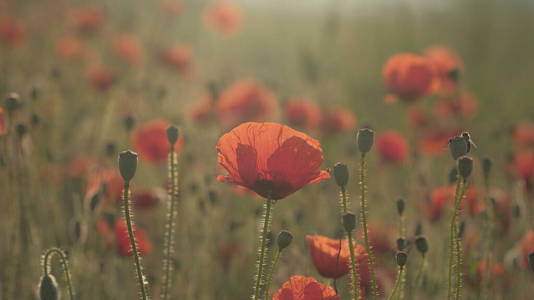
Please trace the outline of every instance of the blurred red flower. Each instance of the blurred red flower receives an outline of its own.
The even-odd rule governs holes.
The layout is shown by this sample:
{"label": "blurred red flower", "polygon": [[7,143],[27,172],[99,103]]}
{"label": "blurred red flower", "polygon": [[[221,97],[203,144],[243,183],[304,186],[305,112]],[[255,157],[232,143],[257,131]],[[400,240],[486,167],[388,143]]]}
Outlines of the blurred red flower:
{"label": "blurred red flower", "polygon": [[444,186],[444,187],[437,188],[431,191],[429,202],[425,203],[425,212],[430,220],[431,221],[438,221],[442,215],[444,210],[446,206],[449,206],[454,200],[455,191],[455,187]]}
{"label": "blurred red flower", "polygon": [[439,82],[436,77],[434,68],[428,59],[409,53],[401,53],[390,57],[384,66],[382,72],[384,82],[388,91],[396,95],[402,99],[409,102],[413,102],[436,91]]}
{"label": "blurred red flower", "polygon": [[70,162],[69,169],[71,176],[79,178],[83,178],[92,171],[92,169],[103,166],[101,162],[95,158],[88,155],[84,155],[80,155]]}
{"label": "blurred red flower", "polygon": [[222,35],[226,37],[231,37],[238,33],[242,26],[243,20],[243,13],[240,7],[237,4],[221,1],[210,3],[205,9],[203,15],[203,20],[206,26],[212,29]]}
{"label": "blurred red flower", "polygon": [[528,255],[532,252],[534,252],[534,230],[530,230],[525,233],[525,234],[522,239],[520,244],[521,266],[525,268],[529,267],[528,266]]}
{"label": "blurred red flower", "polygon": [[108,204],[112,199],[116,202],[120,202],[122,198],[123,190],[123,180],[118,171],[114,169],[105,169],[92,172],[89,178],[87,183],[86,196],[90,197],[100,192],[103,188],[105,189],[104,198]]}
{"label": "blurred red flower", "polygon": [[212,120],[214,115],[213,102],[211,98],[208,93],[206,93],[190,106],[188,112],[189,119],[198,124],[203,124],[207,123]]}
{"label": "blurred red flower", "polygon": [[[368,225],[368,231],[369,243],[372,249],[374,254],[392,253],[393,249],[391,241],[395,240],[394,239],[395,233],[390,226],[384,223],[373,223]],[[359,236],[363,236],[363,232],[361,228],[357,231]]]}
{"label": "blurred red flower", "polygon": [[466,207],[467,204],[467,210],[471,216],[475,216],[479,213],[485,208],[485,204],[482,200],[480,196],[478,195],[477,190],[474,186],[471,186],[466,190],[465,194],[464,199],[461,204],[462,204],[462,207]]}
{"label": "blurred red flower", "polygon": [[463,92],[459,99],[455,98],[445,99],[439,100],[434,103],[434,115],[439,119],[449,119],[455,117],[459,117],[465,119],[472,119],[476,115],[478,108],[478,102],[475,96],[467,92]]}
{"label": "blurred red flower", "polygon": [[356,123],[356,117],[352,111],[348,109],[344,108],[331,108],[325,113],[323,115],[320,125],[321,131],[325,134],[347,133],[355,129]]}
{"label": "blurred red flower", "polygon": [[460,130],[452,129],[438,129],[436,130],[428,131],[421,136],[418,142],[417,150],[420,153],[427,156],[437,156],[445,152],[448,148],[448,143],[449,139],[460,134],[461,132]]}
{"label": "blurred red flower", "polygon": [[123,59],[127,62],[131,64],[136,64],[140,62],[143,58],[144,54],[143,46],[139,40],[135,35],[127,34],[122,34],[117,36],[113,40],[112,47],[115,54]]}
{"label": "blurred red flower", "polygon": [[162,51],[159,57],[161,63],[165,66],[174,71],[180,72],[184,72],[188,70],[191,66],[193,58],[193,54],[191,49],[189,46],[181,44],[176,44],[171,47]]}
{"label": "blurred red flower", "polygon": [[246,79],[235,82],[221,93],[216,103],[216,112],[223,126],[227,128],[233,127],[241,123],[251,121],[266,121],[273,113],[277,106],[276,99],[272,92],[254,80],[250,79]]}
{"label": "blurred red flower", "polygon": [[293,276],[286,282],[282,286],[273,297],[273,300],[339,300],[341,299],[336,293],[334,289],[328,285],[324,285],[318,282],[312,277],[306,277],[298,275],[297,276]]}
{"label": "blurred red flower", "polygon": [[517,144],[523,146],[527,146],[534,145],[534,124],[526,121],[524,121],[517,124],[514,130],[513,137],[513,141]]}
{"label": "blurred red flower", "polygon": [[78,38],[71,36],[66,36],[57,41],[56,46],[56,51],[57,55],[61,58],[70,59],[74,59],[81,58],[84,54],[84,47],[82,42]]}
{"label": "blurred red flower", "polygon": [[181,0],[165,0],[161,1],[161,6],[164,12],[168,14],[170,16],[177,16],[183,9],[183,5]]}
{"label": "blurred red flower", "polygon": [[9,17],[6,17],[0,20],[0,38],[3,42],[9,46],[16,46],[20,45],[24,42],[25,38],[25,34],[23,30],[17,22],[13,18]]}
{"label": "blurred red flower", "polygon": [[225,244],[224,244],[219,247],[219,258],[221,263],[224,270],[224,271],[228,271],[231,264],[233,258],[237,256],[237,257],[241,255],[241,249],[240,245],[236,242],[229,242]]}
{"label": "blurred red flower", "polygon": [[[348,242],[346,239],[341,242],[341,251],[339,251],[340,241],[323,236],[318,235],[314,236],[307,235],[306,237],[313,263],[320,274],[325,277],[330,278],[339,278],[349,273],[351,264],[350,259],[350,252]],[[367,282],[370,278],[366,250],[360,245],[354,244],[354,253],[358,264],[359,280]],[[338,252],[339,254],[339,264],[338,261]]]}
{"label": "blurred red flower", "polygon": [[[135,129],[131,136],[133,148],[138,152],[140,158],[150,164],[167,161],[170,150],[170,143],[169,143],[166,131],[171,124],[168,122],[160,119],[156,119],[145,124]],[[180,152],[183,142],[183,136],[181,133],[174,147],[176,153]]]}
{"label": "blurred red flower", "polygon": [[425,50],[424,55],[431,63],[435,69],[439,78],[439,89],[440,93],[449,95],[454,93],[456,91],[457,87],[458,76],[463,72],[464,66],[462,60],[450,49],[440,46],[432,46]]}
{"label": "blurred red flower", "polygon": [[160,198],[157,192],[153,189],[145,189],[137,191],[136,191],[132,194],[131,199],[134,206],[134,208],[139,209],[145,210],[150,209],[154,207],[160,202]]}
{"label": "blurred red flower", "polygon": [[[492,263],[494,264],[490,264],[490,270],[489,274],[491,278],[491,280],[495,280],[498,279],[504,275],[505,271],[503,264],[499,263]],[[481,260],[478,265],[477,274],[477,280],[476,284],[479,285],[486,271],[486,265],[487,265],[485,260]]]}
{"label": "blurred red flower", "polygon": [[228,176],[218,176],[219,181],[227,182],[247,187],[263,197],[269,197],[274,200],[279,200],[293,193],[303,187],[330,178],[329,170],[318,170],[323,161],[322,150],[318,141],[313,139],[307,135],[280,124],[274,123],[262,123],[248,122],[238,126],[220,138],[216,147],[218,154],[218,164],[228,172]]}
{"label": "blurred red flower", "polygon": [[110,69],[106,67],[99,67],[93,69],[89,71],[88,79],[92,87],[99,91],[103,92],[107,90],[112,86],[115,81],[115,76],[114,72]]}
{"label": "blurred red flower", "polygon": [[288,123],[292,126],[308,129],[312,129],[316,128],[319,124],[321,120],[321,113],[320,109],[316,103],[312,100],[304,98],[289,98],[285,104],[285,113]]}
{"label": "blurred red flower", "polygon": [[430,122],[430,118],[429,113],[420,107],[414,105],[407,108],[405,113],[406,115],[406,119],[407,125],[411,128],[416,130],[425,128]]}
{"label": "blurred red flower", "polygon": [[518,178],[523,180],[528,183],[534,172],[534,152],[531,150],[523,150],[515,154],[510,167],[512,171]]}
{"label": "blurred red flower", "polygon": [[[118,247],[119,255],[127,257],[133,255],[133,251],[130,240],[128,232],[127,224],[125,219],[120,219],[116,221],[114,230],[115,232],[115,239]],[[132,223],[133,229],[133,233],[138,252],[142,256],[149,255],[152,251],[152,244],[147,235],[143,230],[137,228]]]}
{"label": "blurred red flower", "polygon": [[86,34],[93,34],[100,30],[104,20],[104,14],[101,8],[97,6],[93,5],[89,5],[72,9],[68,12],[67,19],[67,23],[81,33]]}
{"label": "blurred red flower", "polygon": [[107,250],[110,250],[113,244],[114,239],[114,235],[113,231],[108,222],[104,219],[97,221],[97,230],[104,240],[105,245]]}
{"label": "blurred red flower", "polygon": [[379,153],[384,161],[390,163],[399,165],[407,161],[409,154],[409,148],[408,143],[405,137],[399,132],[395,130],[388,130],[378,135],[376,141],[376,146]]}

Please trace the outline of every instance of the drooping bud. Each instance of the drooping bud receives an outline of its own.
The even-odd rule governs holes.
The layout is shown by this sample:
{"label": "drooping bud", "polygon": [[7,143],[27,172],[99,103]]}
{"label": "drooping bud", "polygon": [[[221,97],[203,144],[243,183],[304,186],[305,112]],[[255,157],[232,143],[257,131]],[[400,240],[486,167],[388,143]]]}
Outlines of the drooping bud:
{"label": "drooping bud", "polygon": [[482,161],[482,165],[484,176],[486,180],[486,182],[489,177],[490,172],[492,167],[492,161],[488,158],[484,158]]}
{"label": "drooping bud", "polygon": [[171,145],[174,145],[178,139],[179,135],[179,131],[177,127],[173,125],[170,126],[166,129],[168,140]]}
{"label": "drooping bud", "polygon": [[469,157],[465,156],[458,160],[458,166],[459,174],[465,179],[467,179],[470,175],[472,171],[473,167],[473,159]]}
{"label": "drooping bud", "polygon": [[396,241],[397,245],[397,249],[400,251],[402,251],[407,248],[407,243],[406,239],[402,238],[398,238]]}
{"label": "drooping bud", "polygon": [[357,134],[357,141],[358,147],[360,152],[364,154],[370,151],[374,143],[374,132],[373,130],[368,128],[363,128],[365,129],[360,129]]}
{"label": "drooping bud", "polygon": [[42,277],[40,283],[39,289],[40,299],[43,300],[57,300],[61,297],[59,292],[57,283],[54,276],[50,274]]}
{"label": "drooping bud", "polygon": [[396,201],[397,211],[400,217],[401,215],[402,217],[405,207],[405,203],[404,199],[400,198]]}
{"label": "drooping bud", "polygon": [[416,238],[415,243],[417,250],[424,255],[428,250],[428,242],[426,238],[422,236],[420,236]]}
{"label": "drooping bud", "polygon": [[454,160],[456,160],[460,157],[468,153],[468,145],[465,139],[461,136],[457,136],[455,137],[450,139],[449,142],[449,149],[452,156]]}
{"label": "drooping bud", "polygon": [[125,182],[129,182],[134,176],[136,171],[138,159],[138,157],[137,153],[127,150],[128,151],[124,151],[119,154],[119,167],[120,173],[123,178]]}
{"label": "drooping bud", "polygon": [[291,244],[293,238],[292,234],[289,231],[283,230],[278,234],[277,241],[279,251],[281,251],[287,247]]}
{"label": "drooping bud", "polygon": [[333,171],[335,180],[338,186],[343,187],[347,185],[349,178],[349,173],[347,165],[339,162],[335,164]]}
{"label": "drooping bud", "polygon": [[396,254],[396,262],[398,266],[402,267],[406,265],[407,259],[407,253],[403,251],[398,251]]}
{"label": "drooping bud", "polygon": [[22,106],[19,95],[16,93],[10,93],[5,100],[4,105],[5,110],[10,113],[18,109]]}
{"label": "drooping bud", "polygon": [[343,221],[343,225],[346,231],[350,232],[356,228],[356,216],[353,214],[349,212],[347,213],[345,213],[342,217]]}

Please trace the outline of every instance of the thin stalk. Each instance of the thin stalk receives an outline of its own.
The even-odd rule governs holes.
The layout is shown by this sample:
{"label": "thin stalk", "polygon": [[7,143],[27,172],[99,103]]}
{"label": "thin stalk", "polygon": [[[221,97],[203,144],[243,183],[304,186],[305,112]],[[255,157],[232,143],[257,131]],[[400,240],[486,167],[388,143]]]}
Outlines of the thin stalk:
{"label": "thin stalk", "polygon": [[487,241],[485,251],[485,262],[486,268],[482,275],[482,298],[487,299],[490,280],[490,268],[492,260],[492,251],[491,251],[493,240],[494,213],[494,209],[490,199],[489,184],[487,177],[485,179],[485,184],[486,204],[488,208],[487,225]]}
{"label": "thin stalk", "polygon": [[374,299],[378,298],[377,288],[376,283],[374,269],[374,260],[373,256],[369,242],[366,216],[367,212],[365,195],[366,197],[365,168],[366,170],[365,157],[365,153],[362,153],[360,163],[360,174],[361,206],[361,217],[363,229],[364,241],[369,261],[369,265],[371,276],[373,295]]}
{"label": "thin stalk", "polygon": [[418,269],[415,281],[415,285],[416,287],[418,286],[424,271],[424,269],[426,262],[426,255],[424,254],[422,254],[422,257],[421,262]]}
{"label": "thin stalk", "polygon": [[147,294],[145,289],[144,276],[142,272],[142,268],[141,266],[140,259],[135,240],[135,237],[133,233],[132,224],[132,220],[130,215],[129,202],[129,182],[125,181],[123,190],[124,210],[125,217],[127,225],[128,232],[133,253],[134,259],[140,291],[143,300],[148,300]]}
{"label": "thin stalk", "polygon": [[174,241],[173,242],[174,225],[175,223],[174,218],[176,214],[175,205],[177,198],[177,190],[176,157],[175,159],[176,154],[174,150],[174,146],[172,143],[170,147],[169,170],[170,184],[168,210],[168,218],[166,226],[164,255],[164,276],[163,283],[164,281],[162,299],[167,300],[169,297],[169,291],[171,284],[171,272],[172,266],[171,259],[171,255],[173,251]]}
{"label": "thin stalk", "polygon": [[[462,277],[461,268],[462,260],[461,241],[460,236],[459,238],[457,231],[456,234],[456,260],[457,264],[456,271],[456,289],[455,298],[456,300],[460,299],[460,291],[462,284]],[[467,184],[464,178],[462,188],[460,194],[458,198],[458,204],[455,206],[457,211],[459,207],[462,199],[465,193]]]}
{"label": "thin stalk", "polygon": [[52,248],[47,250],[44,256],[43,263],[43,273],[46,277],[50,272],[50,265],[49,260],[51,255],[54,254],[58,254],[60,258],[62,267],[63,267],[67,283],[69,294],[69,298],[72,300],[74,299],[74,295],[71,281],[70,273],[68,265],[68,262],[65,255],[63,251],[57,248]]}
{"label": "thin stalk", "polygon": [[352,235],[350,231],[347,231],[347,235],[348,241],[351,260],[352,280],[352,287],[353,299],[356,300],[359,298],[359,285],[357,271],[357,265],[354,253],[354,248],[353,244]]}
{"label": "thin stalk", "polygon": [[[404,300],[406,281],[406,277],[407,271],[403,272],[403,273],[401,277],[401,281],[399,289],[399,294],[397,298],[400,300]],[[400,215],[399,218],[399,236],[404,239],[406,238],[405,217],[404,215]]]}
{"label": "thin stalk", "polygon": [[452,299],[453,288],[452,283],[453,285],[452,278],[454,262],[455,244],[454,242],[456,237],[456,223],[457,209],[458,211],[457,204],[457,199],[460,192],[461,186],[462,185],[461,176],[458,175],[455,194],[454,199],[454,206],[453,213],[451,217],[450,228],[449,260],[448,271],[448,300]]}
{"label": "thin stalk", "polygon": [[264,219],[263,222],[263,228],[261,234],[261,243],[259,251],[258,267],[258,271],[257,273],[253,299],[258,300],[260,297],[260,287],[263,277],[263,271],[265,262],[266,254],[265,256],[267,241],[267,233],[269,229],[271,214],[272,205],[272,201],[270,197],[266,199]]}
{"label": "thin stalk", "polygon": [[403,275],[404,267],[400,267],[400,268],[396,281],[394,288],[392,291],[392,292],[388,298],[386,299],[390,300],[394,298],[392,297],[396,294],[397,290],[399,287],[402,276]]}
{"label": "thin stalk", "polygon": [[269,294],[270,286],[273,274],[275,270],[281,255],[281,251],[279,249],[278,251],[273,262],[271,269],[267,278],[265,292],[265,300],[268,300],[269,298]]}

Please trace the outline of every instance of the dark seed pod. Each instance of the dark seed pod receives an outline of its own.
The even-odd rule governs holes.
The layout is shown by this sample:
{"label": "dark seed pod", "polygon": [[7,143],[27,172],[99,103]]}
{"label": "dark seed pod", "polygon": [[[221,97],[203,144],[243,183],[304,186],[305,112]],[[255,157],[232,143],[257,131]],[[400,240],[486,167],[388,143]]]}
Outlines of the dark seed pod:
{"label": "dark seed pod", "polygon": [[338,163],[335,164],[333,171],[335,180],[338,186],[343,187],[347,185],[349,178],[349,173],[347,165],[338,162]]}
{"label": "dark seed pod", "polygon": [[4,107],[7,112],[14,112],[14,111],[19,109],[22,105],[19,95],[16,93],[10,93],[7,97],[4,102]]}
{"label": "dark seed pod", "polygon": [[343,225],[346,231],[350,232],[356,228],[356,216],[353,214],[349,212],[347,213],[345,213],[342,217]]}
{"label": "dark seed pod", "polygon": [[402,238],[399,238],[396,240],[397,248],[400,252],[401,251],[405,250],[407,245],[407,243],[406,239]]}
{"label": "dark seed pod", "polygon": [[43,300],[58,300],[60,297],[60,292],[59,292],[57,283],[54,276],[50,274],[42,277],[41,280],[39,288],[40,299]]}
{"label": "dark seed pod", "polygon": [[178,139],[179,135],[179,131],[177,127],[173,125],[172,125],[166,129],[168,140],[171,145],[174,145]]}
{"label": "dark seed pod", "polygon": [[111,157],[115,156],[117,151],[115,143],[111,142],[107,142],[105,146],[105,152],[107,156]]}
{"label": "dark seed pod", "polygon": [[27,133],[28,129],[26,125],[21,123],[17,123],[19,124],[16,124],[15,129],[19,138],[22,138]]}
{"label": "dark seed pod", "polygon": [[449,148],[451,155],[454,160],[456,160],[460,157],[468,153],[468,144],[465,139],[461,136],[456,136],[458,137],[451,138],[449,141]]}
{"label": "dark seed pod", "polygon": [[513,213],[514,217],[519,218],[521,215],[521,209],[519,205],[518,204],[514,204],[513,209]]}
{"label": "dark seed pod", "polygon": [[123,178],[125,182],[129,182],[134,176],[136,172],[138,157],[137,153],[136,153],[129,150],[128,151],[124,151],[119,154],[119,167],[120,173]]}
{"label": "dark seed pod", "polygon": [[467,179],[470,175],[472,171],[473,167],[473,159],[469,157],[465,156],[458,160],[458,166],[459,174],[465,179]]}
{"label": "dark seed pod", "polygon": [[366,128],[362,129],[360,129],[357,134],[357,141],[358,147],[361,153],[366,153],[370,151],[374,143],[374,131],[370,129]]}
{"label": "dark seed pod", "polygon": [[490,172],[492,167],[492,161],[488,158],[484,158],[482,161],[482,166],[485,178],[487,180],[489,177]]}
{"label": "dark seed pod", "polygon": [[127,131],[128,131],[132,130],[135,124],[135,120],[133,116],[129,114],[129,115],[126,116],[124,120],[124,125]]}
{"label": "dark seed pod", "polygon": [[417,249],[420,253],[425,254],[428,250],[429,249],[428,242],[426,238],[422,236],[420,236],[416,238],[415,243]]}
{"label": "dark seed pod", "polygon": [[407,253],[403,251],[398,251],[396,254],[396,262],[398,266],[402,267],[406,265],[407,259]]}
{"label": "dark seed pod", "polygon": [[448,176],[449,182],[449,184],[452,184],[456,182],[458,177],[458,169],[455,167],[451,169]]}
{"label": "dark seed pod", "polygon": [[281,251],[287,247],[291,244],[293,238],[292,234],[289,231],[283,230],[278,234],[277,241],[278,247],[280,251]]}
{"label": "dark seed pod", "polygon": [[421,222],[419,221],[416,225],[414,230],[415,236],[418,236],[422,234],[423,232],[423,226]]}
{"label": "dark seed pod", "polygon": [[405,207],[405,203],[404,199],[400,198],[396,201],[397,211],[400,217],[401,215],[402,217]]}

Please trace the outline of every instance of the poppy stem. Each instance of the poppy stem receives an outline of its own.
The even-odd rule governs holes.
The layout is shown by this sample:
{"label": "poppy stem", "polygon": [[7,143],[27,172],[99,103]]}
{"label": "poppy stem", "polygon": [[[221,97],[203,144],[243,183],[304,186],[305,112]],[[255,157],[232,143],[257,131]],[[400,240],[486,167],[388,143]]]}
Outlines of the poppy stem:
{"label": "poppy stem", "polygon": [[452,275],[455,263],[455,253],[460,249],[456,249],[457,243],[454,242],[457,238],[457,227],[456,220],[458,211],[462,196],[460,196],[462,190],[465,183],[460,175],[458,175],[455,194],[454,199],[454,206],[453,213],[451,217],[450,230],[449,258],[448,281],[448,300],[451,300],[453,296],[453,288]]}
{"label": "poppy stem", "polygon": [[486,268],[483,273],[482,279],[482,290],[481,294],[483,299],[488,298],[487,295],[489,287],[490,281],[490,268],[492,260],[492,250],[491,252],[493,241],[494,217],[494,207],[490,197],[489,184],[488,178],[489,177],[485,176],[485,192],[486,204],[488,208],[487,225],[487,241],[485,251],[485,264]]}
{"label": "poppy stem", "polygon": [[378,298],[377,288],[376,283],[374,269],[374,260],[373,256],[369,242],[368,236],[367,221],[366,194],[366,189],[365,174],[366,166],[365,153],[362,153],[360,163],[360,173],[361,209],[361,218],[363,229],[364,241],[369,261],[369,265],[371,276],[373,295],[374,299]]}
{"label": "poppy stem", "polygon": [[171,256],[173,252],[174,242],[173,236],[174,230],[176,212],[175,205],[178,195],[178,180],[176,167],[177,163],[175,158],[176,154],[174,150],[174,144],[170,144],[169,165],[169,170],[170,188],[168,192],[169,199],[168,204],[168,218],[166,226],[164,256],[164,276],[163,281],[164,283],[163,288],[162,299],[165,300],[169,298],[169,290],[171,286],[171,273],[172,267]]}
{"label": "poppy stem", "polygon": [[[406,277],[407,271],[403,272],[403,273],[401,277],[401,281],[399,289],[399,294],[398,299],[402,300],[404,299],[406,282]],[[405,239],[406,237],[405,215],[400,215],[399,218],[399,237]]]}
{"label": "poppy stem", "polygon": [[422,254],[422,257],[421,262],[419,266],[415,281],[415,287],[419,286],[419,282],[420,282],[422,275],[423,277],[424,268],[426,264],[426,255],[424,254]]}
{"label": "poppy stem", "polygon": [[[456,288],[455,299],[460,299],[460,290],[462,286],[462,275],[461,268],[462,262],[461,239],[460,234],[459,236],[458,232],[456,228],[456,260],[457,264],[456,271]],[[457,209],[457,211],[459,207],[462,199],[465,193],[467,184],[465,178],[463,178],[463,182],[462,189],[459,196],[458,200]]]}
{"label": "poppy stem", "polygon": [[261,243],[259,251],[259,256],[257,269],[258,269],[254,291],[253,299],[258,300],[260,297],[260,286],[264,276],[263,276],[266,254],[265,256],[267,241],[267,233],[269,230],[271,216],[272,200],[268,197],[265,204],[265,211],[262,230],[261,235]]}
{"label": "poppy stem", "polygon": [[138,281],[139,286],[142,298],[144,300],[148,299],[147,294],[145,290],[145,285],[144,276],[142,272],[142,268],[141,266],[140,259],[136,244],[135,238],[132,227],[132,220],[131,213],[129,207],[129,182],[124,180],[123,196],[124,208],[124,212],[127,225],[128,232],[133,253],[136,269]]}
{"label": "poppy stem", "polygon": [[392,297],[396,294],[398,287],[399,289],[400,282],[402,279],[404,268],[404,266],[403,266],[401,267],[400,267],[396,281],[396,282],[391,294],[390,295],[387,299],[390,300],[394,298]]}
{"label": "poppy stem", "polygon": [[267,278],[265,292],[265,300],[268,300],[269,298],[269,294],[270,286],[273,274],[276,267],[278,263],[279,259],[281,255],[281,250],[278,250],[278,251],[272,265],[271,269]]}
{"label": "poppy stem", "polygon": [[353,299],[356,300],[359,298],[359,283],[357,271],[357,265],[354,253],[354,249],[351,231],[347,230],[347,237],[348,241],[351,260],[352,281],[352,285]]}
{"label": "poppy stem", "polygon": [[74,299],[74,295],[72,286],[71,281],[70,273],[67,259],[65,254],[61,249],[55,248],[51,248],[46,251],[43,257],[43,272],[44,276],[47,276],[50,272],[50,265],[49,261],[51,256],[55,254],[59,255],[60,259],[60,262],[63,268],[65,275],[67,283],[69,294],[69,298],[72,300]]}

